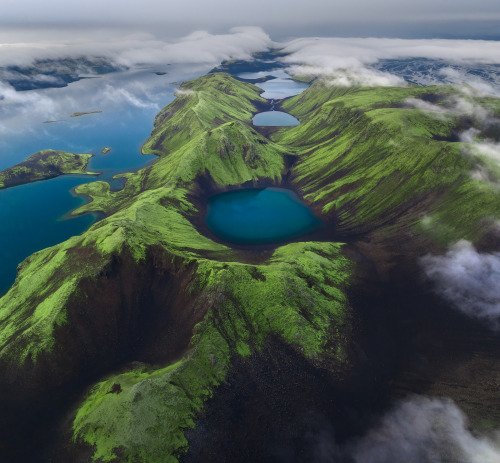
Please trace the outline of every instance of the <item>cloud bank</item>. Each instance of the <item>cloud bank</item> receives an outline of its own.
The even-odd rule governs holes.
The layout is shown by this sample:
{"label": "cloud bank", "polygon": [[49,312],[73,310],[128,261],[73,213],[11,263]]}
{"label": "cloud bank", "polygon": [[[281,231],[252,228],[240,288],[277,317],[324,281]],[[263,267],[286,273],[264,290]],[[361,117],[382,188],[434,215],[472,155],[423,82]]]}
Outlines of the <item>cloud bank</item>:
{"label": "cloud bank", "polygon": [[498,463],[500,459],[500,434],[495,429],[488,433],[488,437],[475,435],[470,431],[467,418],[452,400],[447,398],[435,398],[414,395],[401,401],[384,415],[363,436],[339,445],[335,438],[333,428],[317,417],[315,423],[320,429],[306,435],[309,446],[308,451],[309,461],[316,463],[477,463]]}
{"label": "cloud bank", "polygon": [[443,256],[427,255],[420,260],[427,277],[435,283],[437,292],[459,310],[471,317],[487,322],[489,326],[497,330],[500,326],[500,253],[487,254],[478,252],[469,241],[462,240],[457,243]]}
{"label": "cloud bank", "polygon": [[[453,63],[457,68],[442,66],[435,70],[429,69],[431,81],[421,83],[426,84],[443,82],[454,83],[467,82],[475,88],[487,93],[494,93],[500,89],[495,89],[492,84],[479,76],[466,73],[459,66],[471,65],[500,64],[500,41],[470,40],[418,39],[358,38],[339,38],[302,38],[283,44],[285,52],[290,54],[282,59],[289,65],[292,73],[323,75],[340,74],[344,76],[359,76],[357,80],[363,85],[400,85],[402,80],[390,72],[372,69],[376,64],[384,60],[398,60],[424,58],[430,60],[438,60],[444,63]],[[347,84],[356,79],[341,77]]]}
{"label": "cloud bank", "polygon": [[305,62],[325,68],[334,69],[360,63],[365,65],[373,64],[382,59],[400,59],[424,57],[430,59],[439,59],[451,62],[500,63],[500,42],[494,41],[472,40],[420,39],[353,38],[300,38],[289,42],[284,46],[284,51],[293,54],[283,60],[287,62]]}
{"label": "cloud bank", "polygon": [[443,463],[452,461],[474,463],[492,463],[500,461],[500,447],[490,440],[472,435],[468,428],[467,419],[461,410],[449,399],[440,399],[417,396],[402,402],[382,419],[380,423],[363,438],[352,446],[350,452],[355,463],[420,463],[424,462],[433,463]]}
{"label": "cloud bank", "polygon": [[[273,42],[267,33],[259,27],[237,27],[226,33],[215,34],[204,31],[197,31],[176,40],[161,39],[151,33],[141,33],[124,34],[118,30],[111,30],[94,34],[78,30],[71,36],[66,29],[58,35],[55,31],[41,33],[37,36],[27,30],[25,40],[22,36],[0,34],[0,67],[13,66],[32,66],[36,60],[86,56],[104,57],[116,66],[131,67],[142,65],[158,65],[170,63],[197,63],[201,65],[214,66],[226,59],[251,59],[252,53],[266,50],[272,47],[282,47],[287,56],[281,59],[288,65],[290,73],[328,75],[332,85],[404,85],[404,79],[393,69],[373,69],[385,60],[418,59],[438,60],[441,64],[436,67],[430,67],[428,72],[420,73],[418,78],[423,85],[443,82],[454,83],[467,82],[482,92],[500,94],[500,69],[495,65],[500,65],[500,42],[492,41],[474,40],[351,38],[302,38],[280,43]],[[469,72],[476,66],[484,66],[483,73],[479,75]],[[411,75],[419,72],[418,67],[407,72]]]}
{"label": "cloud bank", "polygon": [[211,34],[205,31],[197,31],[175,41],[169,41],[157,39],[151,34],[141,33],[129,35],[110,36],[105,40],[95,40],[87,35],[69,39],[66,32],[60,37],[52,35],[45,40],[42,35],[36,41],[28,42],[21,41],[0,43],[0,66],[32,66],[36,60],[45,59],[59,59],[68,57],[91,56],[100,56],[108,58],[118,65],[130,67],[140,64],[195,63],[215,65],[226,59],[250,59],[253,52],[269,49],[272,44],[271,38],[260,28],[254,27],[233,28],[226,34]]}
{"label": "cloud bank", "polygon": [[[465,145],[464,151],[469,155],[476,156],[483,160],[487,160],[486,165],[477,165],[471,174],[473,179],[486,182],[500,189],[500,184],[498,176],[498,170],[500,167],[500,142],[486,138],[475,139],[482,131],[472,128],[461,134],[460,139]],[[500,120],[489,117],[488,121],[492,124],[500,125]]]}

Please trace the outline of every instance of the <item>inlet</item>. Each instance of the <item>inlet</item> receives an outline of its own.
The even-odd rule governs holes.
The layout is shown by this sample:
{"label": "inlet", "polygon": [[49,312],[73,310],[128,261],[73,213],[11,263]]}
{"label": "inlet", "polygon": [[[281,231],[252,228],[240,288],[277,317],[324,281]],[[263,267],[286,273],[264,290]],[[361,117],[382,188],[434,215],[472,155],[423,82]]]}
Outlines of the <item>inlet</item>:
{"label": "inlet", "polygon": [[223,241],[240,245],[260,245],[292,241],[315,231],[321,227],[322,222],[299,198],[293,191],[281,188],[269,188],[259,189],[253,188],[226,192],[214,196],[209,200],[205,220],[205,224],[211,232]]}

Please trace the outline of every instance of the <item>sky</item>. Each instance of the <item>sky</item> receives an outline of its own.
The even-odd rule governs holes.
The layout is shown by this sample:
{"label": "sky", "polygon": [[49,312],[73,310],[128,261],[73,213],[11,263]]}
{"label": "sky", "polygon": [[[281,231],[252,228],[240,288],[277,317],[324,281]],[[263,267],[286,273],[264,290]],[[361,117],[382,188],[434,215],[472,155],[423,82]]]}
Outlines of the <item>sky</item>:
{"label": "sky", "polygon": [[140,2],[128,0],[88,0],[84,1],[48,0],[41,2],[37,0],[2,0],[2,11],[0,21],[1,27],[44,27],[82,29],[101,27],[109,29],[149,30],[165,37],[179,36],[195,29],[206,29],[212,32],[221,32],[229,27],[254,25],[266,28],[274,39],[283,39],[302,35],[404,37],[410,38],[455,37],[491,38],[500,36],[500,3],[496,0],[439,0],[422,0],[418,2],[407,0],[311,0],[300,2],[291,2],[287,0],[254,0],[250,2],[239,2],[228,0],[184,0],[180,2],[166,2],[162,0],[144,0]]}

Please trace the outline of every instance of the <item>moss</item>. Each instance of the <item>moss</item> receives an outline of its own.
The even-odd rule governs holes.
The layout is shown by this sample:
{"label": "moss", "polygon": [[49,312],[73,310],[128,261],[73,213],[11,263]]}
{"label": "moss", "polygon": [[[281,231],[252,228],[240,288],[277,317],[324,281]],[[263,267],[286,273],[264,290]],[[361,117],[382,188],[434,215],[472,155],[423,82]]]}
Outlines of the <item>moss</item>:
{"label": "moss", "polygon": [[177,93],[177,99],[159,113],[155,121],[155,127],[150,138],[143,146],[142,150],[144,154],[166,155],[182,147],[193,138],[211,129],[228,122],[241,121],[251,121],[252,116],[257,110],[257,104],[264,104],[266,100],[258,96],[262,90],[253,85],[240,82],[223,73],[216,73],[204,76],[193,81],[183,83]]}
{"label": "moss", "polygon": [[102,111],[100,110],[96,110],[92,111],[80,112],[75,112],[70,115],[70,117],[78,117],[91,114],[102,113]]}

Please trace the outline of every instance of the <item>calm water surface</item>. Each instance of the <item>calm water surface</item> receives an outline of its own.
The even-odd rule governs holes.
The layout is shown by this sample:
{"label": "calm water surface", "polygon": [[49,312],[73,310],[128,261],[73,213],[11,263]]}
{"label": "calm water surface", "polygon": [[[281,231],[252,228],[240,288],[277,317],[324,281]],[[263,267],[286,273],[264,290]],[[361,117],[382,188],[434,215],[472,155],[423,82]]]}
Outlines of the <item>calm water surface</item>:
{"label": "calm water surface", "polygon": [[88,180],[85,176],[64,176],[53,179],[29,184],[21,188],[16,187],[0,191],[0,215],[2,222],[0,229],[0,241],[4,244],[0,248],[1,273],[0,278],[0,294],[8,289],[14,280],[16,275],[17,265],[32,253],[63,241],[71,236],[78,235],[94,222],[96,216],[89,214],[76,218],[66,219],[62,218],[66,213],[84,202],[82,198],[73,196],[68,193],[71,188]]}
{"label": "calm water surface", "polygon": [[321,226],[321,222],[293,191],[279,188],[268,188],[264,189],[246,189],[227,192],[214,196],[209,200],[205,222],[208,228],[217,236],[223,240],[234,244],[252,245],[276,243],[290,241],[316,230]]}
{"label": "calm water surface", "polygon": [[250,73],[243,73],[238,75],[238,77],[249,79],[254,79],[270,75],[274,76],[277,78],[261,83],[257,83],[256,85],[264,90],[261,96],[268,99],[281,99],[297,95],[306,90],[309,86],[309,84],[292,80],[289,74],[282,70],[276,70],[274,71],[266,71]]}
{"label": "calm water surface", "polygon": [[256,126],[294,126],[299,125],[300,122],[293,116],[287,113],[279,111],[267,111],[256,114],[253,118],[253,124]]}

